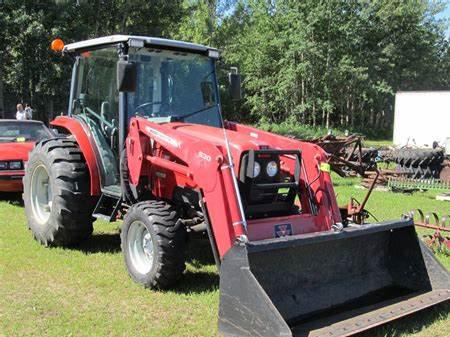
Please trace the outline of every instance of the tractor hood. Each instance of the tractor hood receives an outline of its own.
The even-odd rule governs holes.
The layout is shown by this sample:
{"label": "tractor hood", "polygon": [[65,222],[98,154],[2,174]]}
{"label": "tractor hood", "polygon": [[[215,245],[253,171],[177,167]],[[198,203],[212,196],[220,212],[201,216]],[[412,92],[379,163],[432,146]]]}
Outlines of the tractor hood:
{"label": "tractor hood", "polygon": [[[187,135],[214,145],[218,147],[224,156],[227,157],[226,151],[227,153],[223,129],[204,125],[180,123],[169,123],[176,130]],[[257,139],[246,133],[239,132],[228,129],[225,128],[230,147],[231,155],[232,155],[235,167],[235,174],[239,175],[240,162],[243,153],[250,150],[268,149],[270,147],[268,143]]]}
{"label": "tractor hood", "polygon": [[[203,125],[180,123],[170,123],[169,125],[174,129],[187,135],[215,145],[220,148],[224,155],[226,154],[226,149],[223,129]],[[233,158],[238,161],[242,153],[249,150],[257,150],[263,148],[269,148],[269,144],[255,138],[248,134],[237,132],[232,130],[226,129],[228,139],[233,157]]]}

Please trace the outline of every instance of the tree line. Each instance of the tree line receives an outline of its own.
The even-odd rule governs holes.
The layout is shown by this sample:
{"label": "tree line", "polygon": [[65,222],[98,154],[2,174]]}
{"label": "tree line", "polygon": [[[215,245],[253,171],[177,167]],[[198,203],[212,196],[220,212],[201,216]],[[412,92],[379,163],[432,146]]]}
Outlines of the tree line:
{"label": "tree line", "polygon": [[[450,89],[450,53],[446,20],[437,18],[437,14],[444,10],[446,2],[433,0],[172,0],[132,0],[58,0],[2,0],[0,4],[0,93],[0,110],[3,95],[4,110],[12,110],[17,101],[29,101],[41,114],[41,118],[66,110],[70,80],[71,59],[63,58],[49,50],[51,39],[58,37],[70,42],[116,33],[154,36],[179,39],[215,46],[222,51],[219,67],[225,114],[227,118],[253,123],[286,123],[388,133],[392,127],[395,92],[409,90],[435,90]],[[243,77],[244,99],[238,103],[232,102],[226,95],[226,69],[237,65]]]}

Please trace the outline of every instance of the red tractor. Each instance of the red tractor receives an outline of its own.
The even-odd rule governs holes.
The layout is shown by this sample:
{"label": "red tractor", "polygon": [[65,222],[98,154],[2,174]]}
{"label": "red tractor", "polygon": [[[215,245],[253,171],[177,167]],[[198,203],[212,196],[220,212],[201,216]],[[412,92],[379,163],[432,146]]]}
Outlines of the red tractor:
{"label": "red tractor", "polygon": [[[220,297],[219,332],[229,336],[347,336],[449,299],[450,275],[418,239],[411,219],[364,225],[347,224],[343,226],[331,180],[327,154],[316,145],[283,137],[222,119],[215,64],[219,54],[216,49],[191,43],[147,37],[117,35],[70,44],[63,47],[60,41],[53,44],[74,59],[68,114],[54,120],[51,125],[59,130],[59,137],[39,142],[30,155],[24,180],[24,199],[28,225],[36,240],[47,246],[73,246],[91,235],[95,217],[113,221],[122,218],[121,245],[127,270],[134,281],[151,288],[168,288],[178,281],[184,272],[186,238],[192,232],[206,232],[220,273]],[[240,76],[233,72],[230,76],[231,91],[237,99],[240,94]]]}

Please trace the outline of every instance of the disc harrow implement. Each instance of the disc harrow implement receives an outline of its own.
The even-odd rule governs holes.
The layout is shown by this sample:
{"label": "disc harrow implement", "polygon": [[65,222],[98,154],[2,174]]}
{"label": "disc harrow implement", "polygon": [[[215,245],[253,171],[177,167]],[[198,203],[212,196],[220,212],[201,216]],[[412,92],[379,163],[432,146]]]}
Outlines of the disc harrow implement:
{"label": "disc harrow implement", "polygon": [[425,241],[430,248],[434,251],[439,251],[443,249],[450,249],[450,215],[445,215],[441,217],[435,212],[431,212],[425,213],[420,209],[416,209],[409,212],[406,216],[414,220],[414,225],[418,227],[424,228],[435,231],[431,234],[428,233],[423,235]]}

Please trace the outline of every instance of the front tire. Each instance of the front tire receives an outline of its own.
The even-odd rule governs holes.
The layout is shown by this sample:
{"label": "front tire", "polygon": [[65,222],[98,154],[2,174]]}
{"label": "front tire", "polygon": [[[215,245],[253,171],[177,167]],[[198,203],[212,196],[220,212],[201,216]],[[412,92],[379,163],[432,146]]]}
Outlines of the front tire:
{"label": "front tire", "polygon": [[35,239],[46,246],[71,246],[77,244],[90,236],[93,230],[92,210],[95,204],[89,190],[89,173],[83,155],[75,141],[63,138],[47,139],[38,143],[30,154],[23,181],[24,189],[23,197],[28,226],[32,232]]}
{"label": "front tire", "polygon": [[181,276],[185,268],[185,229],[179,218],[177,211],[173,206],[163,201],[150,200],[133,205],[126,214],[121,233],[121,246],[124,256],[125,264],[129,274],[134,281],[147,287],[162,289],[168,288],[176,283]]}

